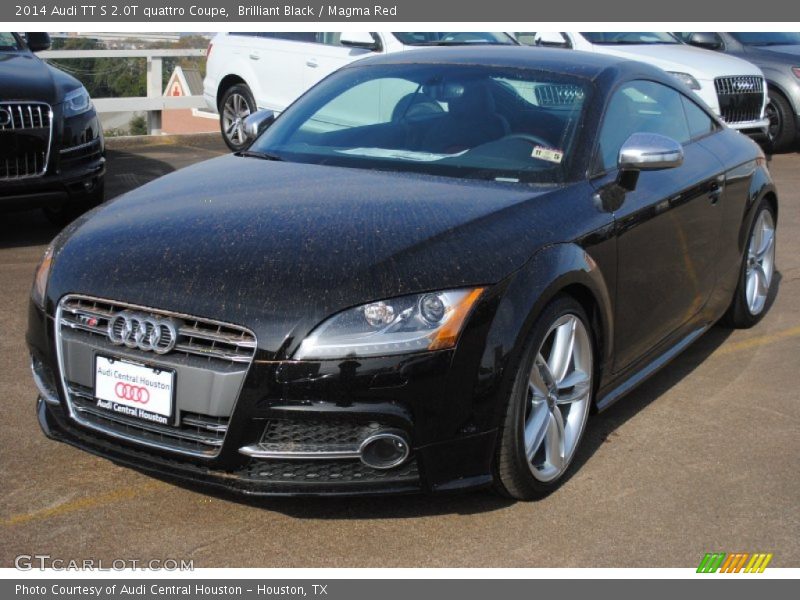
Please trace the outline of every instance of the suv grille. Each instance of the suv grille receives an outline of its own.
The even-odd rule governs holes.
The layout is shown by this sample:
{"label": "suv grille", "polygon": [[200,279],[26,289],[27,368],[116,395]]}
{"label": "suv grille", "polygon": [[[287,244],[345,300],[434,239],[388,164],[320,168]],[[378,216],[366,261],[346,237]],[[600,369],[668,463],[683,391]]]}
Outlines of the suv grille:
{"label": "suv grille", "polygon": [[722,119],[727,123],[745,123],[761,119],[764,94],[763,78],[758,76],[732,76],[715,78],[715,87],[719,102]]}
{"label": "suv grille", "polygon": [[[181,384],[177,387],[176,425],[163,425],[134,418],[99,408],[92,387],[95,353],[120,355],[125,359],[137,360],[177,370],[177,382],[181,381],[181,370],[190,368],[212,378],[202,392],[211,394],[209,404],[213,406],[220,397],[212,394],[228,394],[231,407],[235,402],[233,388],[225,386],[225,379],[236,378],[236,397],[255,354],[256,338],[252,332],[236,325],[113,301],[69,294],[59,304],[57,315],[57,348],[59,356],[59,368],[70,414],[78,423],[111,436],[158,448],[201,457],[213,457],[219,454],[227,431],[230,414],[219,417],[181,408]],[[109,322],[118,314],[131,311],[162,319],[166,318],[177,324],[177,343],[172,351],[162,355],[125,346],[113,346],[107,336]],[[73,347],[75,355],[68,354]]]}
{"label": "suv grille", "polygon": [[26,102],[22,103],[0,102],[0,180],[12,180],[42,176],[47,168],[52,135],[52,110],[48,104],[36,102]]}

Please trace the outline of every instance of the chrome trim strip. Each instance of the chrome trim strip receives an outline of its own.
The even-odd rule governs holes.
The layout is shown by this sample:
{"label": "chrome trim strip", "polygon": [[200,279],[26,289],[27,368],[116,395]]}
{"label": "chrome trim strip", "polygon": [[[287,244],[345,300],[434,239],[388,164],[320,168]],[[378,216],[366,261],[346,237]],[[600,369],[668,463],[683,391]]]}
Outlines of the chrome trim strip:
{"label": "chrome trim strip", "polygon": [[[114,300],[100,298],[79,294],[66,294],[59,300],[56,311],[54,327],[55,331],[56,353],[58,368],[58,380],[62,389],[70,418],[82,426],[102,433],[111,437],[127,441],[131,443],[173,453],[209,459],[217,457],[220,453],[227,436],[227,432],[214,452],[205,452],[180,448],[131,436],[97,424],[80,419],[79,412],[72,403],[70,397],[70,389],[64,377],[65,371],[61,332],[62,314],[64,310],[64,304],[71,299],[80,299],[93,302],[103,302],[129,308],[165,314],[184,319],[199,319],[190,315],[159,309],[131,304]],[[243,378],[231,411],[231,417],[235,414],[244,384],[250,373],[255,355],[254,351]],[[255,333],[251,330],[242,326],[210,319],[200,318],[206,322],[241,329],[257,340]],[[175,428],[176,438],[181,439],[180,429]]]}
{"label": "chrome trim strip", "polygon": [[87,142],[72,147],[60,149],[59,153],[63,155],[71,152],[75,152],[91,146],[96,144],[99,145],[100,139],[99,137]]}
{"label": "chrome trim strip", "polygon": [[350,449],[338,451],[280,451],[266,450],[259,444],[245,446],[240,448],[239,453],[252,458],[284,459],[286,460],[309,459],[319,459],[323,460],[336,459],[360,459],[360,450],[355,446]]}

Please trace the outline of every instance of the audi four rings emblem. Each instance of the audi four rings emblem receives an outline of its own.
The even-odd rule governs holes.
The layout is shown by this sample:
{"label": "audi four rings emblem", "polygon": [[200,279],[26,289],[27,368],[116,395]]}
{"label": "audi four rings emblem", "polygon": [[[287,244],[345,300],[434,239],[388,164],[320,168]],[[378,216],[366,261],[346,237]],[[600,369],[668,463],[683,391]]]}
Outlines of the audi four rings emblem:
{"label": "audi four rings emblem", "polygon": [[4,108],[0,108],[0,126],[4,127],[10,124],[12,119],[10,111]]}
{"label": "audi four rings emblem", "polygon": [[143,404],[147,404],[150,398],[149,391],[144,387],[118,382],[114,388],[116,396],[121,399]]}
{"label": "audi four rings emblem", "polygon": [[160,354],[166,354],[174,348],[177,340],[177,328],[175,323],[170,320],[157,318],[142,314],[125,311],[118,314],[109,321],[107,336],[113,345],[121,345],[146,351],[150,351]]}

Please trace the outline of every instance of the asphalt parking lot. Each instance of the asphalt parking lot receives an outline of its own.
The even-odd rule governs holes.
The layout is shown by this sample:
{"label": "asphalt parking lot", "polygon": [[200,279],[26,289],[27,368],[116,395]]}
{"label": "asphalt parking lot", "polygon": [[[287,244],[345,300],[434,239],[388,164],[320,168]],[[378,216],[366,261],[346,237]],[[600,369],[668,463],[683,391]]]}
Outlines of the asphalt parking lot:
{"label": "asphalt parking lot", "polygon": [[[577,461],[580,468],[560,490],[539,503],[511,503],[486,492],[434,497],[394,497],[375,499],[290,499],[242,500],[154,479],[45,438],[39,430],[34,411],[35,392],[24,342],[28,295],[34,268],[48,242],[58,232],[37,212],[0,215],[0,431],[0,566],[9,567],[18,554],[45,554],[64,559],[176,559],[193,560],[195,567],[644,567],[660,566],[695,567],[706,552],[772,552],[772,566],[800,567],[800,389],[796,380],[800,367],[800,153],[775,156],[770,164],[781,196],[777,249],[778,295],[763,323],[745,332],[715,328],[654,378],[607,412],[591,419]],[[196,141],[110,150],[109,197],[177,168],[224,152],[221,142],[202,143]]]}

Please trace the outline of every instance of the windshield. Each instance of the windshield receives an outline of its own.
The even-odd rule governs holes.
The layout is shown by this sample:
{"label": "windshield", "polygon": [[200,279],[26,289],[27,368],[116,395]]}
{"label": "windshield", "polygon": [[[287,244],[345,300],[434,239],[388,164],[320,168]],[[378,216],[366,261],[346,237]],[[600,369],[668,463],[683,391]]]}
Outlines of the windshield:
{"label": "windshield", "polygon": [[0,32],[0,51],[15,51],[20,50],[19,44],[16,38],[13,33],[7,32]]}
{"label": "windshield", "polygon": [[359,168],[419,172],[454,177],[530,183],[558,183],[566,180],[566,170],[589,91],[587,81],[571,76],[509,68],[466,65],[415,64],[411,65],[380,65],[345,68],[322,82],[289,108],[244,154],[264,158]]}
{"label": "windshield", "polygon": [[750,46],[796,45],[800,45],[800,33],[794,32],[756,32],[752,33],[738,32],[729,34],[740,43]]}
{"label": "windshield", "polygon": [[608,45],[626,45],[661,44],[678,44],[680,43],[672,34],[664,32],[605,32],[601,33],[593,32],[583,32],[580,34],[593,44]]}
{"label": "windshield", "polygon": [[473,44],[510,45],[515,45],[515,40],[505,33],[475,32],[396,32],[392,34],[403,44],[413,46],[448,45]]}

